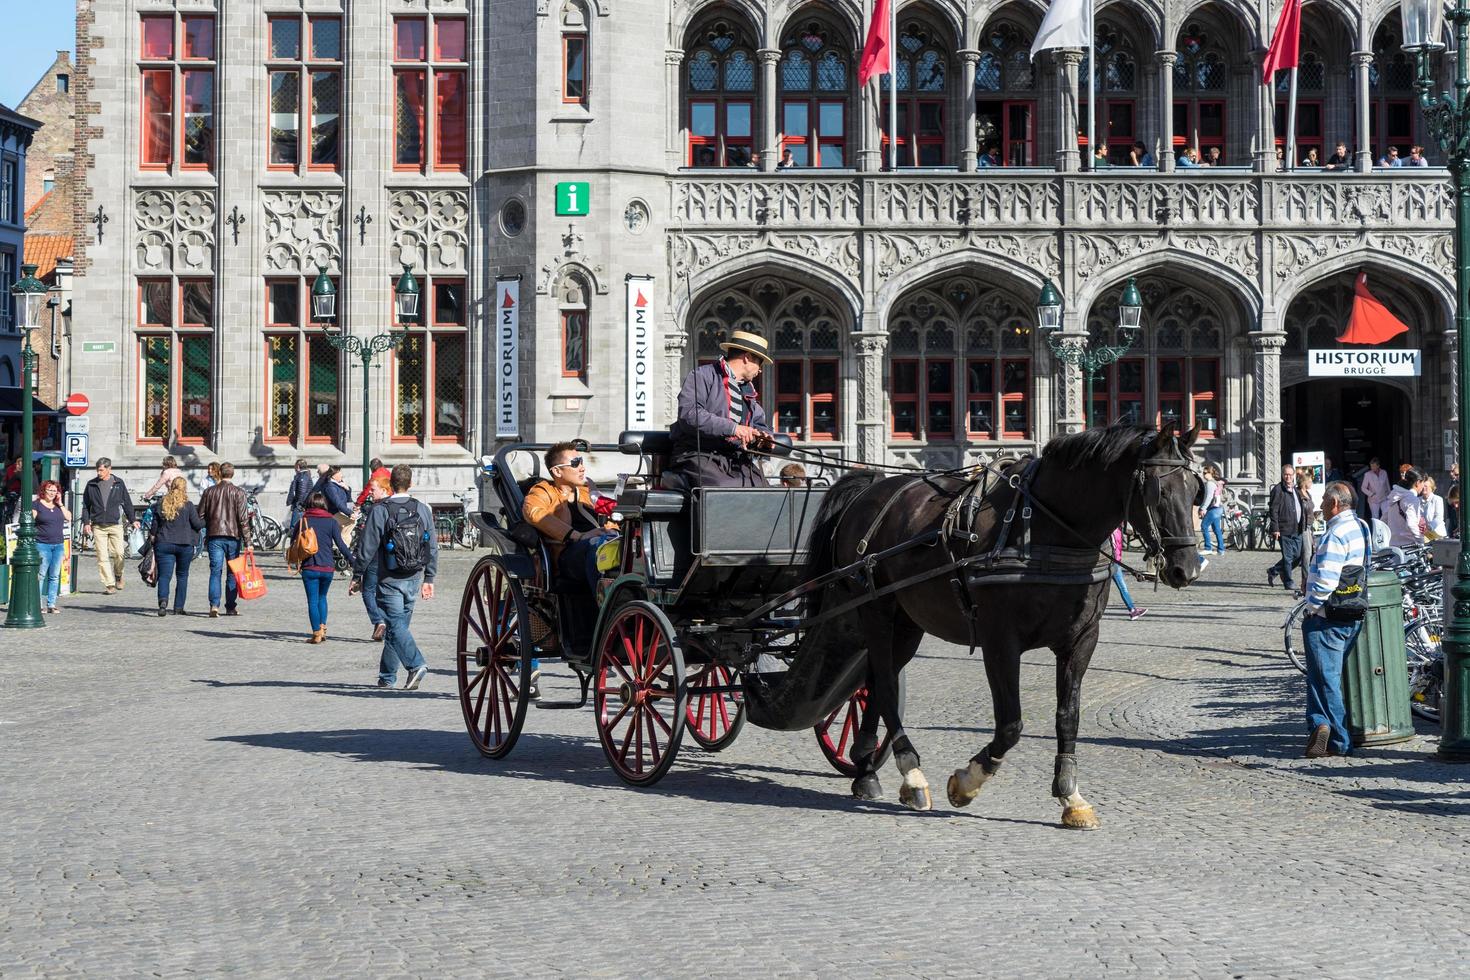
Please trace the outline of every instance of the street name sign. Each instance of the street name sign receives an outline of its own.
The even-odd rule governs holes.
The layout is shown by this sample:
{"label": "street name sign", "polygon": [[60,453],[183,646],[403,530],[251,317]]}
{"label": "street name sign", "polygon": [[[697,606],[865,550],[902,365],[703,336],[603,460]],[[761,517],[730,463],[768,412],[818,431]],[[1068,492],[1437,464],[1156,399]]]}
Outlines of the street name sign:
{"label": "street name sign", "polygon": [[556,186],[555,213],[558,216],[584,216],[588,214],[590,202],[589,182],[558,182]]}
{"label": "street name sign", "polygon": [[104,342],[84,342],[82,346],[84,353],[110,353],[115,351],[116,347],[115,342],[106,341]]}
{"label": "street name sign", "polygon": [[1417,377],[1421,375],[1422,358],[1421,351],[1416,349],[1310,349],[1307,356],[1309,377]]}
{"label": "street name sign", "polygon": [[72,469],[86,467],[89,461],[88,454],[89,435],[85,433],[64,433],[64,465]]}

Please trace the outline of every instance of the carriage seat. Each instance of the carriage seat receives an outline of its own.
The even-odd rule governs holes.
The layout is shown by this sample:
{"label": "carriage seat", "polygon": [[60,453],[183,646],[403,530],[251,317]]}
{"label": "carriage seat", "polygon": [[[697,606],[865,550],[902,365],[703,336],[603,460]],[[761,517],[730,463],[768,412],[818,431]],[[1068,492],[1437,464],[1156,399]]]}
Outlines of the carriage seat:
{"label": "carriage seat", "polygon": [[628,455],[657,455],[666,456],[672,454],[674,446],[672,434],[667,430],[626,430],[619,434],[618,443],[620,453]]}

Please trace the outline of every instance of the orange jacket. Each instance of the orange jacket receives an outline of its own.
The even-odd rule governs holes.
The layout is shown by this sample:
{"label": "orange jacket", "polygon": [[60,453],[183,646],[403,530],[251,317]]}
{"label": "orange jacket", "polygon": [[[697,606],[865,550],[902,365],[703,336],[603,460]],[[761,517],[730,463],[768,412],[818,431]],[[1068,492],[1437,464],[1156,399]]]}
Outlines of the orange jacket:
{"label": "orange jacket", "polygon": [[[558,486],[551,481],[544,480],[532,486],[526,495],[523,505],[523,518],[533,525],[546,541],[553,560],[557,559],[566,546],[568,536],[573,530],[572,509],[574,505],[583,510],[584,516],[596,526],[600,523],[595,516],[589,489],[586,485],[575,488]],[[616,526],[608,522],[603,526],[611,528]]]}

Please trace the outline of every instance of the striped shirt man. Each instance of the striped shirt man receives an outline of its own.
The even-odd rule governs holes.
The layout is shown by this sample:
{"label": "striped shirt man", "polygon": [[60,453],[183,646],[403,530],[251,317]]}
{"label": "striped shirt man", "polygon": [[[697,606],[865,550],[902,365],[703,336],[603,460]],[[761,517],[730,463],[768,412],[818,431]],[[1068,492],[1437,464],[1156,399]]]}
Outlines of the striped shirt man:
{"label": "striped shirt man", "polygon": [[1324,532],[1318,539],[1311,560],[1306,599],[1311,615],[1320,615],[1324,604],[1339,584],[1344,567],[1354,565],[1366,565],[1369,552],[1363,524],[1349,508],[1337,512],[1328,523]]}

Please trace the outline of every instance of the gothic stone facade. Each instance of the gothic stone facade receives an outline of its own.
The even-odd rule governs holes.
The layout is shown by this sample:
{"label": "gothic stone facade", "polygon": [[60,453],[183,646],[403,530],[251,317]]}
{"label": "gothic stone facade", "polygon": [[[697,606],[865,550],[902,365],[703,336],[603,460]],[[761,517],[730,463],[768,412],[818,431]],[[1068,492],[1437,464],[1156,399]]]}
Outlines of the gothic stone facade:
{"label": "gothic stone facade", "polygon": [[[680,377],[734,328],[758,328],[778,350],[762,391],[769,410],[802,441],[864,458],[945,464],[1031,447],[1084,423],[1082,376],[1056,362],[1034,327],[1034,301],[1047,276],[1065,296],[1064,337],[1115,339],[1117,295],[1136,276],[1146,302],[1143,334],[1128,356],[1097,379],[1091,418],[1178,419],[1206,430],[1206,451],[1236,480],[1269,483],[1283,454],[1311,447],[1439,466],[1452,400],[1452,202],[1443,169],[1373,168],[1379,155],[1423,141],[1392,2],[1307,4],[1296,156],[1348,144],[1346,173],[1277,165],[1279,90],[1260,85],[1259,61],[1277,14],[1245,3],[1113,2],[1099,10],[1099,82],[1090,100],[1082,51],[1026,57],[1043,5],[957,0],[900,3],[898,172],[887,171],[886,96],[854,78],[869,0],[517,0],[406,0],[345,4],[329,0],[138,0],[80,4],[78,108],[86,178],[77,210],[93,218],[78,262],[76,340],[113,341],[116,350],[76,367],[108,422],[96,448],[151,469],[165,445],[251,464],[254,481],[275,489],[295,456],[354,462],[360,448],[361,371],[301,370],[299,408],[330,414],[328,426],[271,429],[282,398],[267,283],[328,269],[341,278],[343,325],[364,336],[387,327],[390,280],[401,257],[434,282],[463,283],[463,369],[455,423],[404,425],[397,361],[370,377],[371,446],[420,466],[432,493],[465,486],[473,456],[497,446],[496,279],[519,278],[518,437],[541,442],[572,437],[609,442],[628,422],[628,289],[644,289],[655,313],[648,355],[655,425],[668,422]],[[153,13],[213,15],[217,26],[213,167],[143,167],[141,19]],[[341,17],[341,61],[300,62],[305,94],[313,71],[340,71],[345,140],[331,166],[272,168],[276,116],[272,17]],[[400,85],[419,53],[398,50],[399,20],[467,20],[464,172],[397,165],[405,120],[431,118],[443,95]],[[1422,376],[1361,384],[1306,381],[1305,350],[1334,344],[1358,272],[1412,329],[1393,343],[1423,350]],[[185,364],[191,323],[141,323],[140,280],[213,283],[212,332]],[[174,343],[174,420],[188,420],[190,384],[214,402],[189,435],[147,428],[147,338],[157,331]],[[1094,111],[1110,168],[1083,173],[1085,112]],[[1174,158],[1186,146],[1219,153],[1220,167],[1181,170]],[[558,184],[587,185],[578,207],[557,207]],[[1135,139],[1155,159],[1152,167],[1127,166]],[[1387,425],[1368,432],[1352,414],[1364,405]],[[785,149],[801,166],[774,171]],[[455,407],[419,393],[439,414]]]}

